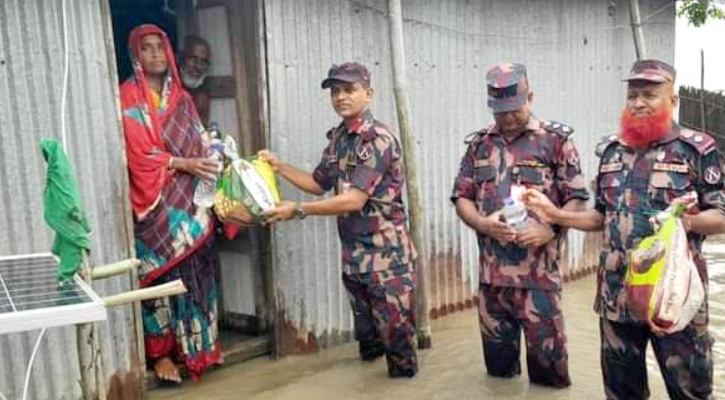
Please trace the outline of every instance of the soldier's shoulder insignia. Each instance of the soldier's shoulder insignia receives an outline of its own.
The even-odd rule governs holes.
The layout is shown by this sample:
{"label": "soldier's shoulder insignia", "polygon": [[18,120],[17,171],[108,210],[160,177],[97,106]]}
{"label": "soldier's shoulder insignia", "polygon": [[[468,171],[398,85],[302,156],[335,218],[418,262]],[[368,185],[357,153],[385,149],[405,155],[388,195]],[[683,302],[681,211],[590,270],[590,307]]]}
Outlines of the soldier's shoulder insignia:
{"label": "soldier's shoulder insignia", "polygon": [[680,139],[694,148],[700,154],[706,154],[716,149],[716,143],[715,139],[711,136],[705,133],[700,132],[687,129],[682,129],[680,133]]}
{"label": "soldier's shoulder insignia", "polygon": [[574,129],[570,126],[559,122],[548,120],[541,120],[542,127],[546,130],[555,133],[564,138],[568,138],[570,136],[574,133]]}
{"label": "soldier's shoulder insignia", "polygon": [[392,130],[386,126],[382,124],[376,124],[373,128],[376,134],[380,135],[391,134],[392,134]]}
{"label": "soldier's shoulder insignia", "polygon": [[598,143],[595,150],[596,156],[600,158],[603,156],[606,150],[610,145],[614,144],[617,140],[618,136],[614,134],[608,135],[602,138]]}
{"label": "soldier's shoulder insignia", "polygon": [[475,143],[485,136],[488,133],[489,129],[487,128],[485,129],[480,130],[470,133],[465,137],[464,142],[466,145],[470,145]]}
{"label": "soldier's shoulder insignia", "polygon": [[370,134],[369,139],[373,139],[382,138],[388,141],[397,141],[398,139],[395,133],[386,126],[382,125],[379,126],[375,126],[374,131],[374,135]]}

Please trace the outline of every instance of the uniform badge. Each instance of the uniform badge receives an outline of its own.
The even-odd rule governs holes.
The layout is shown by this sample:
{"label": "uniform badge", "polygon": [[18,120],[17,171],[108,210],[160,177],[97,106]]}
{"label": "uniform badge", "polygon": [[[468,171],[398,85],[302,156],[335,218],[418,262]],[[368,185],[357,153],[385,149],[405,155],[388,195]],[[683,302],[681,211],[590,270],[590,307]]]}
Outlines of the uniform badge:
{"label": "uniform badge", "polygon": [[600,167],[599,172],[603,174],[606,173],[621,171],[623,168],[623,164],[620,162],[616,162],[612,163],[602,164]]}
{"label": "uniform badge", "polygon": [[372,145],[369,143],[362,143],[357,146],[356,153],[358,158],[362,161],[366,161],[370,159],[372,157],[373,153]]}
{"label": "uniform badge", "polygon": [[578,152],[576,151],[571,151],[571,152],[568,157],[568,161],[570,165],[575,166],[579,165],[579,159]]}
{"label": "uniform badge", "polygon": [[516,165],[519,166],[534,168],[541,168],[545,166],[545,164],[544,164],[539,161],[535,159],[532,159],[528,160],[522,160],[517,162]]}
{"label": "uniform badge", "polygon": [[704,175],[704,180],[709,184],[714,185],[719,183],[722,176],[721,169],[714,166],[711,166],[705,170]]}
{"label": "uniform badge", "polygon": [[685,174],[689,173],[690,169],[688,164],[668,163],[656,162],[653,166],[653,170],[658,171],[671,172]]}

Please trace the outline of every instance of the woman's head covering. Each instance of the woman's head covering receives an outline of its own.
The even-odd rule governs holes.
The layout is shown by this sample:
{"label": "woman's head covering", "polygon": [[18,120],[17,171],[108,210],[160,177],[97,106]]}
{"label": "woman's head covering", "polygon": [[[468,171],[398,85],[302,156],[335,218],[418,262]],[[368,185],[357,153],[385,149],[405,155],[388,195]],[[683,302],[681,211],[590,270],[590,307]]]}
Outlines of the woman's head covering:
{"label": "woman's head covering", "polygon": [[164,81],[163,93],[161,93],[161,109],[173,108],[183,91],[171,44],[165,32],[157,26],[152,24],[143,24],[133,29],[130,35],[128,45],[129,51],[134,73],[134,78],[141,89],[148,96],[147,100],[149,105],[153,104],[151,91],[140,59],[141,42],[144,37],[150,35],[156,35],[160,37],[163,43],[167,67],[167,74]]}
{"label": "woman's head covering", "polygon": [[[171,155],[164,142],[163,130],[168,118],[184,118],[183,125],[201,126],[194,108],[183,112],[184,116],[180,117],[176,115],[177,106],[184,99],[191,101],[189,95],[182,87],[169,39],[164,31],[152,24],[145,24],[134,28],[130,35],[128,45],[134,72],[134,76],[121,85],[121,100],[124,132],[130,177],[132,206],[136,216],[142,218],[156,205],[160,198],[162,189],[169,179],[168,165]],[[158,35],[163,42],[168,67],[158,107],[154,104],[153,95],[139,57],[142,38],[148,35]]]}

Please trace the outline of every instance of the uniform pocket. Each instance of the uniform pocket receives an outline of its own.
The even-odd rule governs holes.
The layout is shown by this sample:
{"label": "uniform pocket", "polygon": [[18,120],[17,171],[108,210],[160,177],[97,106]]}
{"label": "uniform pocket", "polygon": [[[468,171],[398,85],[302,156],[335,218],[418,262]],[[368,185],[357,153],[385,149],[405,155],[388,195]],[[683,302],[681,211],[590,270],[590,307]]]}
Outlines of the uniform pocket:
{"label": "uniform pocket", "polygon": [[615,172],[600,173],[598,181],[598,189],[601,197],[608,209],[616,209],[617,200],[624,188],[624,184],[626,180],[626,171],[617,171]]}
{"label": "uniform pocket", "polygon": [[476,197],[478,208],[488,214],[494,212],[497,207],[498,201],[498,193],[495,179],[497,174],[495,167],[491,166],[481,166],[475,168],[474,172],[475,182],[476,180],[477,193]]}
{"label": "uniform pocket", "polygon": [[691,176],[687,173],[659,171],[653,171],[650,177],[649,186],[649,195],[651,202],[651,207],[658,210],[665,209],[676,199],[683,196],[689,191],[694,189]]}
{"label": "uniform pocket", "polygon": [[548,168],[543,166],[539,167],[525,166],[515,166],[513,172],[517,183],[526,187],[536,189],[547,195],[548,195],[548,191],[546,189],[545,184]]}
{"label": "uniform pocket", "polygon": [[478,184],[484,183],[490,181],[494,179],[496,175],[495,167],[491,166],[481,166],[479,167],[475,167],[474,173],[475,179]]}

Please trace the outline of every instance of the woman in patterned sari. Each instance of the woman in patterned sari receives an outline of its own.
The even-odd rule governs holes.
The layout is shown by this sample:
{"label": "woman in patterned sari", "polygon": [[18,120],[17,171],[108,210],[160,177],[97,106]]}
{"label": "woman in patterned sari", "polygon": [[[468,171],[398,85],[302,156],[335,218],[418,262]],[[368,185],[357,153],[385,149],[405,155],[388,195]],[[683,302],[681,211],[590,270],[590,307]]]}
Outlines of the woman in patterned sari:
{"label": "woman in patterned sari", "polygon": [[217,295],[214,270],[216,256],[213,248],[214,230],[214,217],[209,209],[196,207],[192,200],[195,188],[200,179],[208,179],[216,172],[217,162],[204,158],[200,134],[203,129],[191,98],[182,88],[169,41],[165,33],[155,25],[141,25],[132,31],[128,42],[135,74],[120,86],[122,113],[130,182],[130,194],[134,217],[134,231],[137,256],[142,262],[140,273],[142,288],[181,278],[188,290],[186,294],[142,302],[146,357],[159,380],[181,382],[180,374],[174,361],[184,363],[191,379],[197,380],[205,369],[222,360],[217,325]]}

